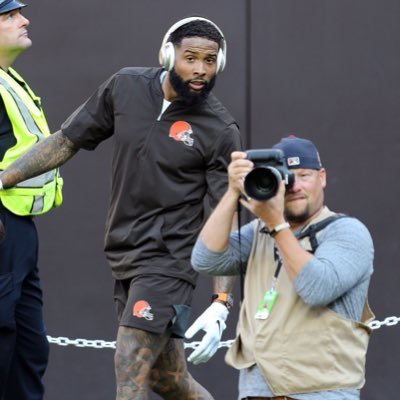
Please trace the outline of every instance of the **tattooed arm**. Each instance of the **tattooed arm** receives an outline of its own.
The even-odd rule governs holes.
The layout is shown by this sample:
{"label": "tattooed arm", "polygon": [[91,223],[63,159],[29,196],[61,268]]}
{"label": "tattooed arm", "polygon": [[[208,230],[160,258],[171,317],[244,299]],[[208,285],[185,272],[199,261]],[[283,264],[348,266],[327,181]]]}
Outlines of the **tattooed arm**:
{"label": "tattooed arm", "polygon": [[218,276],[214,277],[213,282],[214,293],[232,293],[235,281],[236,276]]}
{"label": "tattooed arm", "polygon": [[[235,276],[215,276],[213,279],[213,285],[214,293],[226,293],[232,295],[233,290],[236,278]],[[230,229],[231,232],[238,230],[238,225],[237,212],[234,212],[233,215],[231,224]]]}
{"label": "tattooed arm", "polygon": [[18,183],[27,179],[41,174],[57,167],[63,164],[70,159],[73,155],[77,153],[78,149],[60,130],[37,144],[22,156],[14,162],[0,174],[0,179],[4,188],[8,188],[14,186]]}

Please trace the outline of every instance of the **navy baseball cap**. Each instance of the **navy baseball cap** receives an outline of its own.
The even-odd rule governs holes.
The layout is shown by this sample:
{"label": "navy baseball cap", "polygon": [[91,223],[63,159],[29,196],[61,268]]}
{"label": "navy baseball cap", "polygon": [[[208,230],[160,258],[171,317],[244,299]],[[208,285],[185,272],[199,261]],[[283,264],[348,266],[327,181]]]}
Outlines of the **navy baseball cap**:
{"label": "navy baseball cap", "polygon": [[27,6],[27,5],[15,0],[4,0],[2,1],[0,0],[0,14],[3,14],[9,12],[13,10],[22,8]]}
{"label": "navy baseball cap", "polygon": [[281,141],[273,146],[274,149],[281,149],[283,152],[289,169],[313,169],[318,170],[322,168],[319,154],[317,149],[315,145],[311,141],[307,139],[299,138],[291,134],[288,138],[282,138]]}

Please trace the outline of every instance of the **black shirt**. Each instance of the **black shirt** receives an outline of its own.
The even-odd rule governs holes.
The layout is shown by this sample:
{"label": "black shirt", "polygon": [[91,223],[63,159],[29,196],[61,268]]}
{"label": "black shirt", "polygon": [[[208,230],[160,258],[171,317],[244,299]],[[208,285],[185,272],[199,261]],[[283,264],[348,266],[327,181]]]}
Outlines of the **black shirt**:
{"label": "black shirt", "polygon": [[125,68],[110,78],[80,107],[76,110],[62,126],[62,132],[79,147],[92,150],[103,140],[114,136],[114,151],[112,165],[112,182],[110,206],[106,226],[105,250],[115,278],[124,279],[143,273],[160,273],[185,279],[194,284],[197,274],[190,266],[190,253],[204,218],[203,200],[207,193],[210,199],[211,207],[215,206],[226,189],[227,181],[226,169],[232,151],[240,149],[240,136],[236,122],[214,95],[210,94],[207,100],[195,106],[188,106],[179,101],[172,102],[159,119],[163,101],[160,77],[162,68]]}
{"label": "black shirt", "polygon": [[12,125],[8,116],[6,110],[3,99],[0,95],[0,160],[2,160],[5,154],[8,149],[15,146],[17,141],[13,133]]}

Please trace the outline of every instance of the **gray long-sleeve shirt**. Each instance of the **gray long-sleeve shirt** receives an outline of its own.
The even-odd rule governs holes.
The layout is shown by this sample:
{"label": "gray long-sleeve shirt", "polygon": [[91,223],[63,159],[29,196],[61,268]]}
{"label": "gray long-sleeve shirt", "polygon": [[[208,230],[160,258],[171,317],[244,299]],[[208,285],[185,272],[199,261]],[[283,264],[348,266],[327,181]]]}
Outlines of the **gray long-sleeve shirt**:
{"label": "gray long-sleeve shirt", "polygon": [[[333,222],[318,234],[319,245],[312,259],[306,263],[294,281],[295,290],[302,299],[308,304],[318,306],[325,305],[340,315],[355,320],[360,320],[367,295],[371,275],[373,271],[373,256],[374,252],[372,239],[367,229],[361,222],[354,218],[343,218]],[[198,272],[213,275],[239,275],[239,258],[240,254],[245,265],[250,254],[254,231],[252,222],[241,227],[240,250],[238,232],[231,233],[228,250],[220,253],[208,250],[202,241],[198,239],[192,253],[192,264]],[[359,399],[359,390],[346,389],[326,392],[302,394],[293,394],[298,400],[352,400]],[[242,379],[250,371],[241,373],[241,384],[246,384],[247,379]],[[274,396],[269,389],[261,394],[267,396]],[[263,379],[256,370],[256,379]]]}

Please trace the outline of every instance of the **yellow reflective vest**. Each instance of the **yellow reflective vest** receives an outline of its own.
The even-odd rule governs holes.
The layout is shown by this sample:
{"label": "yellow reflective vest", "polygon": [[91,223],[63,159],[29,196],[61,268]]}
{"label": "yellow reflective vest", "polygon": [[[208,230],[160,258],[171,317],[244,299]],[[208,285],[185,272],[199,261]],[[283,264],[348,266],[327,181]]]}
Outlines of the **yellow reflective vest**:
{"label": "yellow reflective vest", "polygon": [[[4,170],[14,161],[24,154],[30,148],[41,140],[50,135],[49,129],[43,112],[40,106],[40,98],[36,96],[23,79],[15,70],[9,68],[8,74],[0,68],[0,94],[3,100],[12,128],[16,141],[15,145],[6,151],[3,158],[0,162],[0,170]],[[62,203],[62,189],[63,181],[57,168],[36,177],[21,182],[14,187],[0,191],[0,199],[3,206],[15,214],[23,216],[41,214],[46,212]]]}

